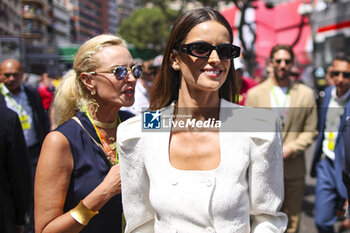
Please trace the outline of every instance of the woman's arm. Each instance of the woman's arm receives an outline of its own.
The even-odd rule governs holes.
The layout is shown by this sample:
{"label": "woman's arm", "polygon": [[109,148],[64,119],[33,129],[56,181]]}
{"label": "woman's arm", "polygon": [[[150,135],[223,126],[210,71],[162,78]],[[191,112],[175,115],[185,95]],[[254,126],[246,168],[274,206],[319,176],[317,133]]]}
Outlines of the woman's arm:
{"label": "woman's arm", "polygon": [[[37,233],[46,232],[80,232],[84,226],[79,223],[71,216],[69,212],[63,213],[64,206],[71,176],[73,169],[74,163],[69,143],[65,136],[59,132],[55,131],[48,134],[43,144],[38,163],[35,180],[35,229]],[[90,210],[97,211],[103,207],[108,201],[112,197],[116,194],[120,193],[120,180],[119,165],[112,167],[102,183],[98,186],[87,196],[82,200],[85,206]]]}
{"label": "woman's arm", "polygon": [[140,121],[133,119],[123,122],[118,128],[117,134],[118,148],[120,159],[122,186],[122,197],[124,214],[126,222],[126,227],[125,232],[150,233],[154,233],[154,218],[155,214],[149,199],[149,191],[150,183],[144,162],[142,151],[141,140],[140,124]]}
{"label": "woman's arm", "polygon": [[287,225],[287,216],[283,213],[278,211],[282,205],[284,197],[283,167],[282,146],[282,138],[280,121],[274,118],[262,123],[262,125],[266,123],[270,125],[271,132],[254,133],[251,138],[251,161],[248,174],[249,180],[250,212],[253,219],[252,232],[257,233],[283,233]]}

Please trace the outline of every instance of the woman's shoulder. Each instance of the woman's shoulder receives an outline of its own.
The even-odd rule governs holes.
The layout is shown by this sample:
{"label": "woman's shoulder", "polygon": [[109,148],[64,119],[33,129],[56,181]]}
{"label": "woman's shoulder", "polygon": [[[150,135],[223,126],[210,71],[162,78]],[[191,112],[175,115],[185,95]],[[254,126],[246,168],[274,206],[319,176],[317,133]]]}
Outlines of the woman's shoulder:
{"label": "woman's shoulder", "polygon": [[61,131],[59,132],[67,130],[74,128],[75,128],[76,124],[77,125],[73,119],[70,119],[60,125],[54,130],[57,131]]}
{"label": "woman's shoulder", "polygon": [[122,142],[126,141],[130,139],[136,138],[140,138],[141,137],[142,125],[141,119],[142,115],[138,115],[130,118],[124,121],[118,126],[117,133],[117,138],[118,142]]}
{"label": "woman's shoulder", "polygon": [[[83,130],[83,129],[79,124],[77,121],[72,118],[71,118],[57,127],[54,131],[58,131],[60,132],[68,138],[72,138],[75,140],[80,137],[81,133]],[[77,112],[75,116],[74,117],[80,121],[82,125],[83,125],[89,129],[91,127],[88,127],[87,123],[87,119],[84,118],[85,114],[81,112]]]}

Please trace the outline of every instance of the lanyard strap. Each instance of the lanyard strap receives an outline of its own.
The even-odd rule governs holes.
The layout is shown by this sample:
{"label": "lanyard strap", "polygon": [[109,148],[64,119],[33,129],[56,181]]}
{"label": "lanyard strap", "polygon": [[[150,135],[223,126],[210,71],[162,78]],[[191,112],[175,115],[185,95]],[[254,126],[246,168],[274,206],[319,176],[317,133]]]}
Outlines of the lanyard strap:
{"label": "lanyard strap", "polygon": [[21,116],[23,112],[23,110],[22,106],[17,104],[15,100],[6,93],[3,90],[3,83],[1,83],[0,86],[0,91],[3,96],[8,98],[9,100],[19,112],[20,114]]}
{"label": "lanyard strap", "polygon": [[100,149],[102,149],[102,150],[105,154],[110,165],[110,166],[114,166],[115,164],[119,163],[119,160],[113,161],[107,153],[106,155],[106,153],[103,146],[94,139],[91,135],[85,128],[82,124],[80,120],[75,116],[71,118],[76,121],[83,129],[89,136]]}
{"label": "lanyard strap", "polygon": [[273,83],[271,86],[271,89],[275,102],[278,106],[279,107],[286,107],[287,100],[288,100],[290,95],[289,93],[290,89],[289,85],[288,87],[285,99],[284,100],[283,106],[280,106],[280,105],[277,98],[274,87]]}
{"label": "lanyard strap", "polygon": [[[118,153],[118,149],[119,148],[115,147],[115,152],[112,150],[109,144],[105,138],[101,133],[99,129],[97,128],[93,122],[89,113],[86,107],[84,107],[85,114],[86,114],[94,128],[96,133],[98,136],[101,142],[103,147],[103,151],[105,152],[107,158],[110,163],[111,166],[113,166],[118,163],[119,163]],[[119,115],[117,115],[118,121],[118,126],[121,121],[120,120]]]}

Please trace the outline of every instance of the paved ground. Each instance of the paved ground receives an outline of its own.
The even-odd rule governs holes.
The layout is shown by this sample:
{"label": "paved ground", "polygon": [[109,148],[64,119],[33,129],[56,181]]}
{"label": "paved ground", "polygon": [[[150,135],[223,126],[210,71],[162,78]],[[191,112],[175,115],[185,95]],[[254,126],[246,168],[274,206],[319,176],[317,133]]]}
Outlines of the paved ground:
{"label": "paved ground", "polygon": [[[306,166],[307,170],[306,183],[305,193],[303,205],[303,210],[301,222],[300,229],[299,233],[317,233],[314,222],[314,208],[315,194],[314,190],[315,190],[316,179],[310,177],[310,166],[313,154],[314,149],[314,145],[306,151]],[[342,233],[350,233],[350,230],[346,231],[342,231]],[[339,222],[336,226],[336,229],[339,225]]]}
{"label": "paved ground", "polygon": [[314,188],[315,190],[316,179],[310,177],[310,166],[313,154],[314,147],[311,147],[307,150],[306,155],[306,166],[307,170],[306,183],[304,199],[303,204],[303,210],[300,228],[300,233],[317,233],[314,222],[314,207],[315,195]]}

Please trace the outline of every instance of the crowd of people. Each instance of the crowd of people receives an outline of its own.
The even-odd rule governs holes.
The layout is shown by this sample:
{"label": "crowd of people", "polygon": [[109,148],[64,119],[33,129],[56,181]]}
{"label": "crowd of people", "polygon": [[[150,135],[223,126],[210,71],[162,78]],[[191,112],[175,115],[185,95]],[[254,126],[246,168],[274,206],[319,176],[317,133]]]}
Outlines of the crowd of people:
{"label": "crowd of people", "polygon": [[[145,62],[133,59],[124,40],[118,36],[104,34],[91,38],[80,47],[74,59],[73,69],[65,74],[58,86],[54,87],[47,73],[40,75],[37,87],[30,87],[23,82],[24,73],[20,62],[14,59],[7,59],[0,64],[0,201],[0,233],[86,232],[221,232],[280,232],[299,233],[306,174],[305,150],[315,142],[315,148],[310,175],[316,178],[315,225],[320,233],[335,233],[334,224],[347,207],[350,189],[350,55],[341,53],[335,57],[327,72],[328,87],[320,104],[316,103],[314,90],[302,83],[293,48],[285,44],[278,44],[271,48],[266,80],[257,82],[245,75],[240,48],[234,45],[232,28],[218,11],[208,8],[199,8],[186,12],[178,17],[173,25],[163,54]],[[147,129],[144,124],[146,113],[153,115],[151,121],[162,119],[172,123],[162,130]],[[217,122],[208,126],[202,122]],[[343,228],[350,225],[344,221]]]}

